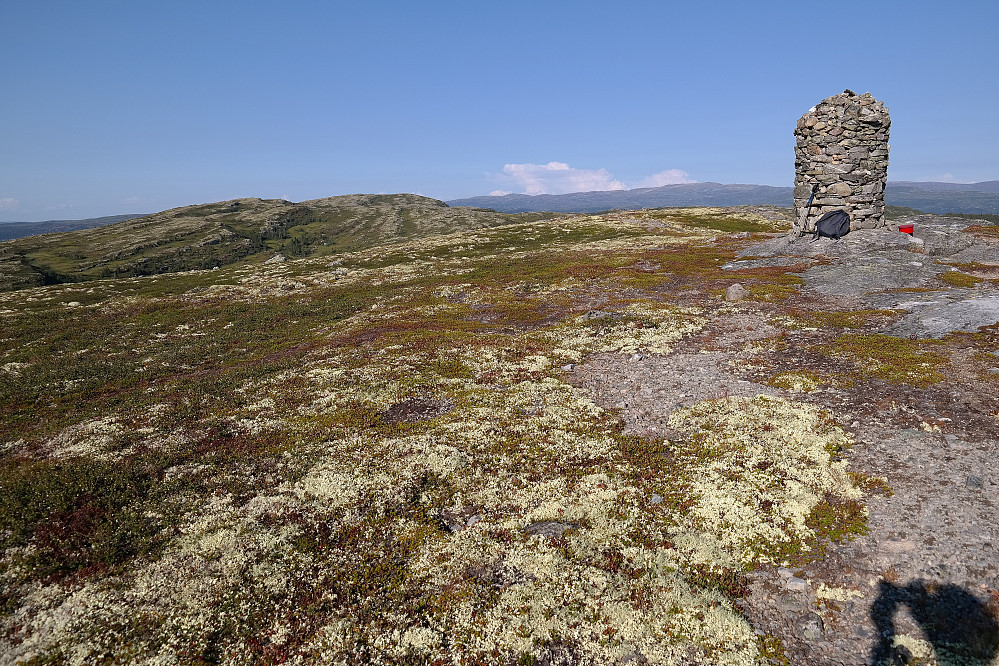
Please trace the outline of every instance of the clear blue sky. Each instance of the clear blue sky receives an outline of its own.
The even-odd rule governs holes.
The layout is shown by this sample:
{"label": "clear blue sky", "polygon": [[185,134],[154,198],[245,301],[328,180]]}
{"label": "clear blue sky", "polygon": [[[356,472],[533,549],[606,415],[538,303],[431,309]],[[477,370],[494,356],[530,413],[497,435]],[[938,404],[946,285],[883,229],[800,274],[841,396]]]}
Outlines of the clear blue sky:
{"label": "clear blue sky", "polygon": [[793,178],[793,130],[796,119],[821,99],[848,89],[871,93],[889,106],[893,118],[890,180],[951,180],[966,182],[999,179],[999,3],[982,1],[808,2],[446,2],[349,2],[77,1],[3,0],[0,4],[0,220],[39,220],[143,212],[245,196],[299,200],[356,192],[414,192],[445,199],[504,191],[556,191],[604,183],[617,187],[683,180],[789,185]]}

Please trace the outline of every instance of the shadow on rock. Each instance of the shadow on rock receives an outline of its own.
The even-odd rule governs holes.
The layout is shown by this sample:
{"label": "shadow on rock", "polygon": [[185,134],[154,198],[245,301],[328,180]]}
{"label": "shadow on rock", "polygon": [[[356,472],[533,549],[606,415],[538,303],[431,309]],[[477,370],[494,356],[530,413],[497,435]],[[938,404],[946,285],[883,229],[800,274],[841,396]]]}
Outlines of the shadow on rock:
{"label": "shadow on rock", "polygon": [[878,630],[879,641],[872,652],[868,663],[896,665],[914,663],[914,657],[905,646],[893,644],[896,636],[895,618],[901,607],[907,608],[922,630],[925,638],[932,646],[938,663],[942,666],[987,666],[999,653],[999,622],[990,614],[989,609],[970,593],[955,585],[928,585],[922,581],[914,581],[903,587],[881,581],[879,594],[871,609],[871,616]]}

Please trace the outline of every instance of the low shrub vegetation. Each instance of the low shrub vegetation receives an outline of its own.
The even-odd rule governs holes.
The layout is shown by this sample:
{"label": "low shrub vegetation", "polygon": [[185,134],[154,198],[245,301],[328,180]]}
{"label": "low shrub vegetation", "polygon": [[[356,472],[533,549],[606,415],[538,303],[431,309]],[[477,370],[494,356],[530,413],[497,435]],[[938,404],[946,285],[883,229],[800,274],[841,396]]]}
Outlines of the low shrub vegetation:
{"label": "low shrub vegetation", "polygon": [[[698,332],[724,301],[701,296],[729,278],[719,267],[734,251],[716,232],[762,232],[773,228],[764,218],[699,210],[520,221],[282,262],[238,264],[212,271],[45,286],[2,295],[0,514],[3,652],[13,663],[545,663],[570,652],[588,663],[613,664],[639,651],[651,663],[685,663],[692,645],[721,665],[783,658],[780,642],[757,635],[735,606],[754,567],[805,562],[821,554],[824,543],[863,534],[867,522],[860,485],[840,455],[853,441],[820,410],[795,400],[766,396],[709,399],[672,413],[670,439],[623,435],[621,420],[567,380],[562,367],[604,354],[666,354]],[[888,378],[932,382],[941,361],[918,342],[893,346],[880,337],[845,334],[834,348]],[[801,278],[776,271],[745,277],[753,298],[781,300],[793,295]],[[311,213],[292,211],[287,230],[275,227],[258,242],[282,241],[294,226],[317,235]],[[774,377],[775,385],[807,385],[804,375]]]}

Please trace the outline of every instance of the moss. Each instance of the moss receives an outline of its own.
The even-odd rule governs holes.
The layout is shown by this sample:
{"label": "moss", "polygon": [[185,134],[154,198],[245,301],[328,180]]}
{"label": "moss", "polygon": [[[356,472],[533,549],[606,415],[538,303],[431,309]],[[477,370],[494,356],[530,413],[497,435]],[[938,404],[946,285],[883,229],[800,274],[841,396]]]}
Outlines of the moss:
{"label": "moss", "polygon": [[806,520],[806,524],[815,531],[818,538],[837,543],[842,543],[863,535],[867,534],[869,530],[866,509],[862,503],[855,499],[846,499],[827,494],[820,503],[814,507]]}
{"label": "moss", "polygon": [[851,329],[863,328],[874,325],[880,326],[903,313],[905,311],[895,310],[866,309],[862,310],[793,312],[791,316],[805,326],[844,328]]}
{"label": "moss", "polygon": [[786,284],[764,284],[760,285],[749,285],[747,298],[752,300],[767,301],[772,301],[785,300],[798,294],[797,286]]}
{"label": "moss", "polygon": [[912,340],[877,334],[843,334],[834,339],[828,347],[816,348],[817,353],[839,355],[851,359],[860,367],[856,372],[862,377],[871,376],[892,383],[925,387],[941,381],[945,378],[938,370],[948,362],[946,358],[927,349],[942,342]]}
{"label": "moss", "polygon": [[951,270],[938,275],[938,278],[943,282],[950,285],[958,287],[972,287],[977,284],[983,282],[983,278],[974,276],[955,270]]}
{"label": "moss", "polygon": [[[965,232],[971,233],[979,236],[986,237],[999,238],[999,220],[993,219],[994,225],[971,225],[964,229]],[[997,217],[995,216],[984,216],[987,217]]]}
{"label": "moss", "polygon": [[780,638],[767,634],[758,637],[760,648],[760,656],[768,661],[765,663],[775,666],[790,666],[791,662],[787,656],[782,642]]}
{"label": "moss", "polygon": [[886,478],[870,476],[862,473],[850,472],[850,476],[856,486],[863,490],[866,494],[879,495],[886,497],[891,497],[894,493]]}
{"label": "moss", "polygon": [[[744,571],[760,561],[808,549],[797,498],[826,488],[850,496],[840,464],[827,459],[843,437],[806,406],[766,399],[702,404],[687,414],[693,427],[673,441],[623,436],[620,418],[599,408],[557,368],[598,348],[618,352],[649,345],[664,351],[701,327],[703,311],[668,305],[674,288],[698,287],[724,276],[718,265],[734,255],[735,244],[696,227],[720,220],[705,212],[703,221],[652,231],[622,217],[501,225],[467,234],[408,241],[323,260],[315,259],[94,284],[93,295],[68,286],[44,288],[9,306],[11,375],[21,385],[2,394],[2,423],[18,450],[65,465],[74,446],[87,452],[53,493],[73,511],[89,503],[106,507],[100,521],[113,527],[137,516],[149,524],[85,532],[83,553],[117,552],[100,570],[76,559],[53,576],[74,577],[73,597],[29,572],[12,604],[47,623],[60,603],[88,603],[87,626],[61,625],[55,642],[114,661],[135,662],[174,648],[181,626],[184,658],[209,663],[225,656],[260,663],[309,658],[356,663],[506,662],[563,649],[595,663],[612,663],[634,650],[652,650],[668,661],[692,643],[714,656],[752,661],[756,653],[752,632],[728,601],[744,593]],[[17,544],[30,547],[47,513],[44,491],[16,505],[25,517]],[[296,216],[261,242],[312,244],[320,222]],[[831,535],[852,530],[851,513],[821,514],[815,525]],[[795,288],[797,277],[775,270],[749,276],[757,286]],[[125,535],[130,550],[93,549],[103,533]],[[598,296],[612,318],[579,322]],[[559,535],[526,532],[525,525],[570,525]],[[46,487],[39,468],[11,488]],[[244,218],[224,212],[233,233],[248,234]],[[418,221],[400,214],[400,234],[418,233]],[[405,407],[418,403],[430,411],[407,419]],[[114,568],[130,575],[106,586]],[[784,497],[787,484],[808,486]],[[96,478],[78,493],[73,482]],[[788,459],[789,441],[801,455]]]}
{"label": "moss", "polygon": [[726,567],[717,568],[706,564],[697,564],[689,569],[686,574],[691,583],[705,589],[713,590],[719,592],[729,599],[734,600],[748,596],[750,592],[748,586],[749,580],[743,572],[730,569]]}
{"label": "moss", "polygon": [[795,391],[810,392],[829,381],[817,373],[806,369],[803,370],[793,371],[778,373],[763,381],[768,385]]}
{"label": "moss", "polygon": [[26,660],[18,662],[18,666],[54,666],[69,663],[67,655],[61,650],[56,649],[48,651],[41,655],[38,655]]}

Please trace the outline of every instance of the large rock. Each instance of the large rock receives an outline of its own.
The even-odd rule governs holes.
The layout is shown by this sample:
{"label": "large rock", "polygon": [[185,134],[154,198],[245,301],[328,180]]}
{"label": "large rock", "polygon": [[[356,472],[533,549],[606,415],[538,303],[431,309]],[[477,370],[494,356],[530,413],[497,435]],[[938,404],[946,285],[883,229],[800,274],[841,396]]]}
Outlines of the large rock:
{"label": "large rock", "polygon": [[946,297],[929,301],[902,302],[899,306],[914,310],[889,331],[901,337],[940,338],[951,332],[977,332],[979,327],[993,325],[999,322],[999,296],[985,296],[953,301]]}

